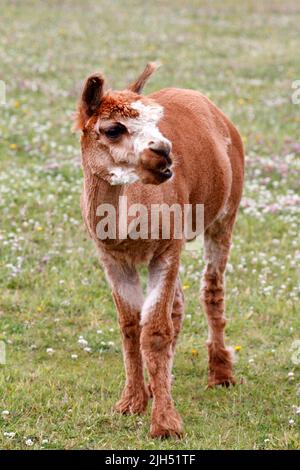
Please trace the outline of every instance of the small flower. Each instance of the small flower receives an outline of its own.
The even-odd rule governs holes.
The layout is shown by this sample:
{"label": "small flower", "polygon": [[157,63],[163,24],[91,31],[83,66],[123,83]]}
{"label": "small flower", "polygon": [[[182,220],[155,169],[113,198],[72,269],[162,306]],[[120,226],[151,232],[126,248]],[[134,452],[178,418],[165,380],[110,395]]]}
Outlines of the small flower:
{"label": "small flower", "polygon": [[78,340],[78,344],[82,346],[86,346],[88,345],[88,341],[87,341],[82,337],[81,336]]}
{"label": "small flower", "polygon": [[234,351],[238,351],[237,352],[241,350],[241,346],[240,345],[236,345],[234,349],[236,350]]}
{"label": "small flower", "polygon": [[292,419],[288,419],[290,420],[288,422],[290,426],[293,426],[295,423],[296,422]]}
{"label": "small flower", "polygon": [[11,413],[7,410],[3,410],[1,414],[2,414],[3,417],[7,416]]}
{"label": "small flower", "polygon": [[44,230],[42,226],[37,226],[36,229],[37,232],[42,232]]}
{"label": "small flower", "polygon": [[53,348],[47,348],[46,351],[48,355],[53,355],[54,353],[55,352]]}
{"label": "small flower", "polygon": [[254,363],[255,362],[253,358],[250,358],[248,362],[250,364]]}
{"label": "small flower", "polygon": [[75,360],[78,359],[78,355],[76,354],[71,354],[71,359]]}
{"label": "small flower", "polygon": [[190,288],[190,285],[188,284],[184,284],[183,286],[183,290],[186,290]]}
{"label": "small flower", "polygon": [[295,413],[296,414],[300,414],[300,407],[298,406],[293,405],[293,407],[292,407]]}
{"label": "small flower", "polygon": [[85,346],[84,351],[90,353],[91,352],[91,348],[90,347],[86,347]]}
{"label": "small flower", "polygon": [[191,352],[193,357],[196,357],[198,354],[198,350],[194,348],[193,348]]}
{"label": "small flower", "polygon": [[99,330],[96,331],[97,334],[103,334],[103,331],[99,329]]}
{"label": "small flower", "polygon": [[17,434],[14,432],[5,432],[2,434],[6,437],[12,438]]}
{"label": "small flower", "polygon": [[15,150],[17,147],[18,146],[14,143],[13,143],[11,144],[10,145],[10,149]]}
{"label": "small flower", "polygon": [[49,442],[48,439],[43,439],[42,442],[42,444],[47,444]]}
{"label": "small flower", "polygon": [[289,372],[288,375],[289,378],[294,377],[294,372]]}
{"label": "small flower", "polygon": [[30,439],[26,439],[25,444],[30,447],[31,446],[35,443]]}

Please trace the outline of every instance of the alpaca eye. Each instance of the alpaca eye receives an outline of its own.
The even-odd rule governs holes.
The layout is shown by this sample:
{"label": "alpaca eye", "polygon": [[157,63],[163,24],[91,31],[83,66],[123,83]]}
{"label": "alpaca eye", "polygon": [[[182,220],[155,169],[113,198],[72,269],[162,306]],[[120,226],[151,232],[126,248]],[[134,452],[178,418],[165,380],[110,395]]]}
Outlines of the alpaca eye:
{"label": "alpaca eye", "polygon": [[112,140],[114,140],[116,139],[126,132],[126,127],[121,124],[117,124],[107,129],[105,132],[106,137],[107,137]]}

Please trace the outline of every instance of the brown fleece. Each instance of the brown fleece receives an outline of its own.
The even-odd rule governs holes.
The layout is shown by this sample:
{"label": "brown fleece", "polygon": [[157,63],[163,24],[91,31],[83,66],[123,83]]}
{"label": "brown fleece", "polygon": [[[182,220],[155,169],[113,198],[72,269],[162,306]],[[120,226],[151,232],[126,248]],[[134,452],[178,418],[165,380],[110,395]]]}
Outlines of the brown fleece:
{"label": "brown fleece", "polygon": [[[103,202],[113,204],[118,213],[118,196],[127,195],[129,205],[136,203],[144,204],[149,210],[151,204],[200,204],[204,204],[205,258],[206,266],[203,278],[202,298],[209,326],[208,352],[209,358],[209,386],[234,384],[231,355],[224,342],[224,275],[230,248],[232,232],[242,193],[244,166],[244,152],[240,136],[235,127],[211,101],[197,91],[172,88],[161,90],[146,97],[138,94],[154,68],[150,66],[131,86],[130,90],[105,92],[103,75],[95,74],[87,80],[78,108],[76,126],[83,131],[81,140],[84,177],[84,186],[81,204],[83,216],[89,232],[95,243],[112,289],[122,335],[126,376],[126,383],[120,400],[116,406],[116,410],[123,413],[139,413],[145,410],[150,392],[153,396],[151,424],[151,435],[155,437],[179,436],[183,433],[181,420],[175,408],[171,394],[171,372],[176,340],[179,334],[183,318],[184,300],[178,274],[182,241],[174,239],[173,231],[169,240],[135,240],[129,239],[103,240],[97,239],[96,228],[99,218],[96,214],[97,207]],[[109,119],[138,118],[138,112],[131,105],[139,99],[146,106],[157,102],[163,109],[163,116],[157,124],[161,134],[173,144],[171,154],[173,178],[161,184],[152,171],[162,165],[161,158],[148,147],[136,162],[136,170],[142,180],[126,186],[110,186],[109,168],[114,164],[111,150],[116,143],[109,144],[96,130],[96,123]],[[149,285],[159,288],[159,296],[141,322],[141,313],[144,301],[136,269],[139,263],[146,263],[149,271]],[[147,370],[151,386],[146,386],[143,374],[143,365]],[[127,135],[120,138],[119,146],[125,145],[131,137]]]}

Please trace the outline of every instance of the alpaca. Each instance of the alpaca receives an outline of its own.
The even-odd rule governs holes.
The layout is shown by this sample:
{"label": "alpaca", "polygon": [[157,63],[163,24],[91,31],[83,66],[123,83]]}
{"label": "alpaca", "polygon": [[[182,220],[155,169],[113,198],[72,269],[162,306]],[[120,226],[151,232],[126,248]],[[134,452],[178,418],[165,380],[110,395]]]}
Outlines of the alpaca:
{"label": "alpaca", "polygon": [[[138,203],[149,209],[154,204],[204,205],[204,254],[205,264],[201,297],[208,323],[209,334],[207,342],[209,367],[208,380],[209,387],[234,384],[231,349],[226,347],[224,341],[224,274],[229,254],[233,228],[242,193],[244,170],[244,154],[242,142],[237,130],[224,114],[206,97],[194,90],[171,88],[162,89],[147,96],[141,94],[144,85],[156,68],[156,63],[149,63],[136,81],[121,91],[106,90],[103,75],[96,73],[86,79],[79,102],[74,126],[81,131],[81,143],[84,184],[81,202],[83,217],[88,231],[96,246],[111,289],[118,316],[122,339],[126,381],[121,397],[114,409],[123,414],[144,412],[149,399],[153,397],[151,419],[151,437],[181,436],[183,431],[182,422],[174,404],[171,393],[171,373],[176,341],[181,328],[184,312],[184,299],[179,273],[180,254],[186,239],[176,239],[173,231],[168,239],[133,239],[128,236],[100,239],[97,235],[97,225],[101,219],[97,208],[103,204],[110,204],[118,214],[120,197],[127,196],[128,205]],[[140,284],[137,268],[141,264],[147,265],[149,276],[146,298]],[[149,386],[144,381],[144,366],[148,372]]]}

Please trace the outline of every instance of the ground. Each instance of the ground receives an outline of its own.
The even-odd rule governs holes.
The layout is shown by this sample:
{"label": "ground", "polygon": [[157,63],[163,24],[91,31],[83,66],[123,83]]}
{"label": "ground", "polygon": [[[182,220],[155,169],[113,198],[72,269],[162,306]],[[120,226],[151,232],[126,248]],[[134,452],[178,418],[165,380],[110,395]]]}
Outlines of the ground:
{"label": "ground", "polygon": [[[300,339],[299,296],[299,208],[300,144],[299,139],[300,105],[292,104],[292,81],[300,79],[299,42],[300,7],[298,0],[276,1],[145,1],[15,1],[1,0],[0,48],[1,78],[6,84],[6,105],[1,106],[0,125],[0,205],[1,211],[0,244],[0,339],[6,350],[6,364],[0,365],[0,447],[7,449],[33,448],[182,449],[295,449],[300,443],[300,355],[296,341]],[[207,94],[237,125],[243,137],[247,155],[246,187],[237,225],[227,278],[227,343],[236,348],[235,372],[238,382],[236,388],[207,390],[206,320],[198,301],[200,276],[203,266],[201,252],[184,251],[181,272],[186,298],[186,316],[174,366],[174,399],[184,421],[185,435],[181,441],[171,440],[160,442],[149,438],[149,415],[126,417],[115,415],[111,408],[121,392],[124,376],[117,319],[111,296],[93,246],[84,229],[79,208],[82,175],[78,134],[71,133],[72,117],[82,79],[95,70],[104,71],[112,88],[121,88],[137,76],[148,60],[158,59],[164,64],[147,87],[147,92],[169,86],[194,88]]]}

